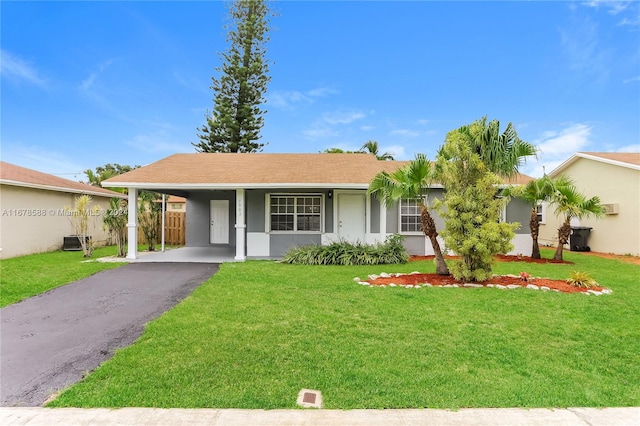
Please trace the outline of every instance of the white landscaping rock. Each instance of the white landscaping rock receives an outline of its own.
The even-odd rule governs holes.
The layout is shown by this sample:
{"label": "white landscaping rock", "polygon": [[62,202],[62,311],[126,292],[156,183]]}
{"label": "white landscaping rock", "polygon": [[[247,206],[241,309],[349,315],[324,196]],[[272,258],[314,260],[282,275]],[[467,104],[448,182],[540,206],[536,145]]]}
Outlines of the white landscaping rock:
{"label": "white landscaping rock", "polygon": [[520,285],[510,284],[506,286],[509,289],[514,289],[522,287]]}
{"label": "white landscaping rock", "polygon": [[381,272],[379,276],[382,278],[390,278],[391,276],[391,275],[385,272]]}
{"label": "white landscaping rock", "polygon": [[507,287],[503,285],[498,284],[494,286],[496,287],[495,288],[501,289],[504,290],[508,289]]}
{"label": "white landscaping rock", "polygon": [[535,285],[531,284],[528,284],[526,287],[526,288],[534,290],[539,290],[539,287]]}
{"label": "white landscaping rock", "polygon": [[471,283],[466,283],[462,286],[467,287],[474,288],[478,288],[485,287],[481,284]]}

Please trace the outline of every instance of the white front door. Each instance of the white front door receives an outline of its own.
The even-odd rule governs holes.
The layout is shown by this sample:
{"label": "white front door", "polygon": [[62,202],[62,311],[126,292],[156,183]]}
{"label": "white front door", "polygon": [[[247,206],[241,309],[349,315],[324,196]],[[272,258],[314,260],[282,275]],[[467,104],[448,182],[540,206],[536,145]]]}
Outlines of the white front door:
{"label": "white front door", "polygon": [[210,243],[215,244],[229,244],[229,200],[210,200]]}
{"label": "white front door", "polygon": [[364,242],[365,238],[366,203],[364,194],[357,194],[343,193],[337,195],[338,201],[338,236],[342,239],[354,243],[358,241]]}

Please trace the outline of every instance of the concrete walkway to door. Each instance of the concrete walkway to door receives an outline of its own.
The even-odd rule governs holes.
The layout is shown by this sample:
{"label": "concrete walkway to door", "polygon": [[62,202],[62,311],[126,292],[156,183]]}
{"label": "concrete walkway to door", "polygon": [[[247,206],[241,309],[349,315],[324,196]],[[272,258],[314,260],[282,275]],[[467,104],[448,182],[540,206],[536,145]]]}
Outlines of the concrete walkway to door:
{"label": "concrete walkway to door", "polygon": [[140,336],[146,323],[156,318],[179,302],[218,270],[218,264],[194,263],[134,263],[116,269],[100,272],[92,276],[0,309],[1,328],[0,339],[1,348],[0,361],[0,406],[40,406],[52,394],[80,380],[85,372],[93,370],[101,363],[112,356],[116,349],[130,345]]}

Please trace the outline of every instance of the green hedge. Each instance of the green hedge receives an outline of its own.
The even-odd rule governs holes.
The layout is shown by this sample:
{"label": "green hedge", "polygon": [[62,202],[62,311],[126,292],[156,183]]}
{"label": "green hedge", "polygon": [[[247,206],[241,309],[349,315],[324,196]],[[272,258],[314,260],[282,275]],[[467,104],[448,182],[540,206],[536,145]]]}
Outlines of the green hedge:
{"label": "green hedge", "polygon": [[388,237],[384,243],[373,244],[351,243],[345,241],[335,242],[329,245],[308,245],[294,248],[290,250],[284,255],[282,262],[292,264],[321,265],[369,265],[406,263],[409,257],[405,249],[402,244],[403,236],[395,234]]}

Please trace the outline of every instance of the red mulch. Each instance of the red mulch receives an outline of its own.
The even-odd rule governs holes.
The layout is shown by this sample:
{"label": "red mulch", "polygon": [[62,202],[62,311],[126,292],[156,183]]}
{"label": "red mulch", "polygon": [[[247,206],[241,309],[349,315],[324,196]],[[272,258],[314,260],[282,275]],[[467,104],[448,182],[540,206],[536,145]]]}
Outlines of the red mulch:
{"label": "red mulch", "polygon": [[[484,282],[475,283],[483,285],[491,284],[500,285],[518,285],[522,287],[532,284],[540,287],[544,286],[550,289],[568,293],[588,292],[586,290],[603,291],[605,287],[595,286],[588,289],[572,286],[563,280],[559,280],[542,278],[531,278],[527,281],[522,281],[520,277],[500,276],[495,276]],[[392,283],[398,285],[420,285],[428,283],[434,286],[440,286],[456,284],[462,287],[464,283],[455,279],[451,276],[444,276],[436,274],[410,274],[385,278],[378,278],[374,280],[366,280],[371,285],[387,285]],[[532,259],[528,257],[507,255],[499,255],[496,260],[506,262],[543,263],[558,263],[573,264],[573,262],[563,261],[555,261],[551,259]],[[409,260],[432,260],[435,256],[412,256]],[[447,259],[452,259],[456,257],[453,256],[446,256]]]}
{"label": "red mulch", "polygon": [[[520,262],[533,263],[544,264],[548,263],[563,264],[574,264],[574,262],[566,261],[561,261],[550,259],[545,258],[537,259],[533,259],[530,257],[510,255],[504,255],[500,254],[496,256],[497,261],[508,262]],[[432,256],[411,256],[409,261],[428,260],[433,260],[435,256],[431,255]],[[446,259],[457,259],[457,256],[445,256]]]}

